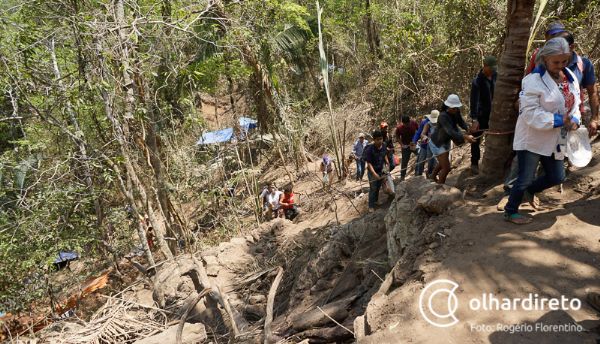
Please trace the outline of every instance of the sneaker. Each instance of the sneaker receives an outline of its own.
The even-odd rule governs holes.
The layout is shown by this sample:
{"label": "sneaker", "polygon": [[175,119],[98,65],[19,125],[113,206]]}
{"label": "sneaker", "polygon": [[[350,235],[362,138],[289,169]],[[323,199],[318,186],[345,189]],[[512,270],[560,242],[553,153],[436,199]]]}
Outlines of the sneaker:
{"label": "sneaker", "polygon": [[471,165],[471,169],[470,167],[471,173],[473,175],[477,175],[479,174],[479,170],[478,165]]}
{"label": "sneaker", "polygon": [[504,216],[505,221],[520,225],[530,223],[534,220],[530,217],[528,217],[518,213],[510,214],[505,213]]}

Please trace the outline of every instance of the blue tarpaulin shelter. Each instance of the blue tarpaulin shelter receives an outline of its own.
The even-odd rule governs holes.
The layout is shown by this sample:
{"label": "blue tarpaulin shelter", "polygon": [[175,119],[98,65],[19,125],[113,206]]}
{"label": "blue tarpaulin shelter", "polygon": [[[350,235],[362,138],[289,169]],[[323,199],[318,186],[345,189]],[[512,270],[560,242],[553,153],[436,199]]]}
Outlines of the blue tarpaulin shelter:
{"label": "blue tarpaulin shelter", "polygon": [[[234,137],[234,128],[226,128],[220,130],[208,132],[203,134],[201,138],[197,141],[196,145],[203,145],[210,144],[227,142],[231,141]],[[239,122],[240,128],[242,132],[239,134],[239,138],[244,138],[251,129],[255,129],[257,126],[257,121],[253,119],[245,117],[240,117]]]}
{"label": "blue tarpaulin shelter", "polygon": [[79,255],[75,252],[67,251],[61,251],[58,253],[58,257],[54,260],[53,264],[56,270],[59,270],[64,268],[68,266],[71,261],[79,259]]}
{"label": "blue tarpaulin shelter", "polygon": [[79,257],[79,255],[77,253],[73,252],[66,252],[63,251],[59,252],[58,256],[55,260],[54,263],[57,264],[64,262],[66,262],[78,259]]}
{"label": "blue tarpaulin shelter", "polygon": [[239,120],[240,127],[245,131],[247,132],[248,130],[257,128],[257,121],[253,119],[245,117],[240,117]]}
{"label": "blue tarpaulin shelter", "polygon": [[228,128],[220,130],[204,133],[200,139],[197,143],[197,145],[210,144],[216,143],[229,142],[233,136],[233,128]]}

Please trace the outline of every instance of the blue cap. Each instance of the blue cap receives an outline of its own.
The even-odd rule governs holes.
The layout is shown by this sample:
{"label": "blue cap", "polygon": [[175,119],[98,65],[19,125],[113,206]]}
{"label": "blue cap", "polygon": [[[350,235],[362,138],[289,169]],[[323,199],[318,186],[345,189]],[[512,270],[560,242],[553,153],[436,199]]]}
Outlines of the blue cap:
{"label": "blue cap", "polygon": [[553,36],[563,32],[566,32],[566,28],[565,27],[561,22],[557,21],[552,23],[548,26],[548,27],[546,31],[546,35]]}

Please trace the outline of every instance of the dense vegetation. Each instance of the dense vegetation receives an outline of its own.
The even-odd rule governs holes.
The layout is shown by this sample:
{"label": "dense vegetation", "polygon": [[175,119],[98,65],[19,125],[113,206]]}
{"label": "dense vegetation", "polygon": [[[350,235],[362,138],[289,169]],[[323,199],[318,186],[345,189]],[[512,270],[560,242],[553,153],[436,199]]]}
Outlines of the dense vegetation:
{"label": "dense vegetation", "polygon": [[[301,165],[305,135],[313,117],[327,105],[319,63],[316,3],[303,1],[271,0],[256,1],[124,0],[36,0],[30,1],[4,0],[0,5],[2,15],[0,45],[0,244],[0,311],[26,309],[36,299],[48,293],[48,271],[59,250],[75,250],[94,260],[113,261],[146,241],[138,218],[147,214],[156,232],[161,256],[168,257],[186,249],[192,250],[205,233],[198,231],[198,222],[184,206],[189,204],[214,218],[223,207],[213,200],[219,197],[218,186],[240,177],[241,164],[232,163],[228,172],[215,174],[208,169],[214,156],[199,153],[193,144],[207,124],[201,110],[203,100],[228,99],[233,114],[255,116],[264,132],[281,133],[290,140],[282,143],[283,154]],[[372,120],[397,120],[400,114],[415,115],[434,107],[451,91],[466,98],[470,78],[476,73],[484,55],[501,53],[506,15],[506,1],[472,0],[371,1],[325,0],[322,26],[334,105],[363,101],[373,103]],[[562,18],[574,31],[582,52],[597,62],[600,55],[599,1],[548,2],[539,25],[552,16]],[[212,223],[213,230],[237,230],[235,221],[222,217]],[[252,212],[252,204],[228,204],[240,207]],[[155,258],[147,251],[148,266]],[[254,192],[252,184],[242,192]]]}

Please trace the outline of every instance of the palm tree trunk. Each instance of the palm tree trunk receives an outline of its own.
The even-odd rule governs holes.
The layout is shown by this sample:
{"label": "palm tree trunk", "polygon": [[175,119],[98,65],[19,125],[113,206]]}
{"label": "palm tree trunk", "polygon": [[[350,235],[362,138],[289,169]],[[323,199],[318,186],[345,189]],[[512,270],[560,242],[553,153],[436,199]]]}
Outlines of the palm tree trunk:
{"label": "palm tree trunk", "polygon": [[499,75],[496,85],[490,121],[490,132],[499,134],[490,134],[486,136],[486,147],[483,158],[482,171],[487,177],[496,179],[502,177],[504,164],[512,151],[512,134],[505,134],[514,130],[518,114],[516,104],[523,74],[526,51],[532,23],[535,0],[510,0],[508,4],[506,27],[507,33],[505,37],[503,52],[499,61]]}

